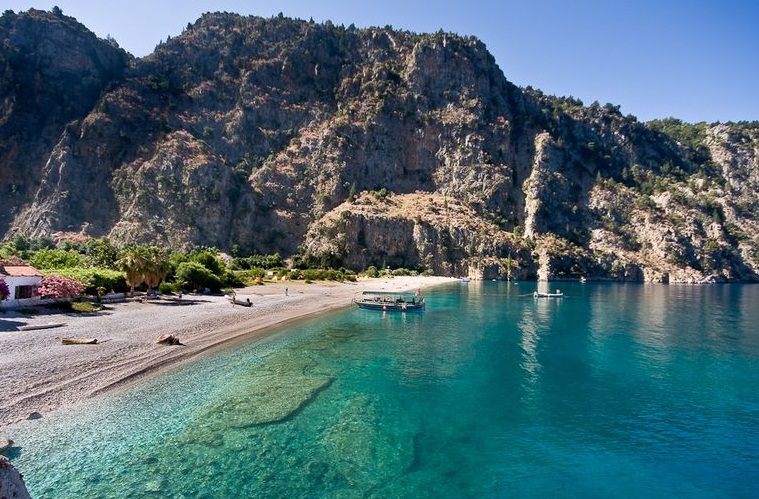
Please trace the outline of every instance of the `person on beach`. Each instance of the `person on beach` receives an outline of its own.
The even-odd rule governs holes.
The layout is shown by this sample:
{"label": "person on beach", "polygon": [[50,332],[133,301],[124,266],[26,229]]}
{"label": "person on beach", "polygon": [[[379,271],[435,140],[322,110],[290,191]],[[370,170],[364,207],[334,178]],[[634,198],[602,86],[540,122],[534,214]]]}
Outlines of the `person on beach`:
{"label": "person on beach", "polygon": [[288,288],[285,288],[285,295],[288,296]]}
{"label": "person on beach", "polygon": [[232,306],[234,307],[236,303],[236,292],[233,291],[232,296]]}

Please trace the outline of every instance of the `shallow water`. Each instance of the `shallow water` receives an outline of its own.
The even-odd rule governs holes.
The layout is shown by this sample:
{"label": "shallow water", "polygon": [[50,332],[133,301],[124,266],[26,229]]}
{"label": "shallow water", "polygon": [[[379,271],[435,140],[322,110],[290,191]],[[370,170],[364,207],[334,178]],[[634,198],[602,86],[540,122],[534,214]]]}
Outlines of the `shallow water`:
{"label": "shallow water", "polygon": [[420,313],[384,313],[356,309],[300,324],[267,339],[215,353],[141,385],[7,430],[19,446],[14,457],[34,498],[175,497],[649,497],[754,497],[759,483],[759,286],[741,285],[699,287],[619,284],[563,284],[564,299],[532,299],[535,283],[470,282],[437,289],[427,294],[428,309]]}

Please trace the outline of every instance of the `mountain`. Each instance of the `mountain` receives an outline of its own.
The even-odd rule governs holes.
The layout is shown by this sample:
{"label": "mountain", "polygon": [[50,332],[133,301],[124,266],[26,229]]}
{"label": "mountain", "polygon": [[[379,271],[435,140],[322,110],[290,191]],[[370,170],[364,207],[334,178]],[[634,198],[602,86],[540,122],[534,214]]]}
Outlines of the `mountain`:
{"label": "mountain", "polygon": [[0,214],[0,234],[107,236],[117,243],[154,243],[177,249],[193,245],[297,256],[312,262],[361,269],[369,265],[427,269],[440,274],[535,279],[587,278],[667,282],[759,281],[759,123],[689,124],[673,119],[644,123],[618,112],[620,107],[551,96],[510,83],[480,40],[448,33],[418,34],[384,28],[355,29],[278,17],[267,19],[224,13],[206,14],[145,58],[135,58],[56,10],[3,13],[0,24],[0,189],[7,209]]}

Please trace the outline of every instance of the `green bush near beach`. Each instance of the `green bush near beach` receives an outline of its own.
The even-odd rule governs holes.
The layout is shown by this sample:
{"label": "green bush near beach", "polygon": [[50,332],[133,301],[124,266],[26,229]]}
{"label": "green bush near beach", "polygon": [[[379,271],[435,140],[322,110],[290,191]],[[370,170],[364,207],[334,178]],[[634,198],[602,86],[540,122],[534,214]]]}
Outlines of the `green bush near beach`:
{"label": "green bush near beach", "polygon": [[34,252],[29,259],[29,263],[37,269],[44,270],[70,268],[80,268],[85,266],[85,260],[84,256],[76,251],[71,250],[53,249],[44,248]]}
{"label": "green bush near beach", "polygon": [[55,274],[61,275],[75,279],[81,282],[85,285],[85,294],[94,295],[98,295],[98,287],[106,291],[104,292],[126,292],[129,288],[123,273],[115,270],[102,268],[71,267],[69,268],[59,268],[55,269]]}
{"label": "green bush near beach", "polygon": [[253,268],[245,270],[234,270],[232,271],[236,279],[240,282],[245,286],[248,286],[258,284],[264,279],[266,275],[266,271],[261,268]]}
{"label": "green bush near beach", "polygon": [[101,304],[83,301],[79,302],[71,302],[67,301],[65,302],[58,302],[47,306],[47,308],[61,311],[69,313],[91,313],[98,312],[104,308]]}
{"label": "green bush near beach", "polygon": [[207,288],[215,292],[219,291],[223,285],[221,279],[210,270],[198,262],[184,262],[180,264],[176,271],[176,280],[184,289],[195,290]]}
{"label": "green bush near beach", "polygon": [[319,280],[336,281],[356,281],[356,274],[345,269],[336,270],[332,269],[306,269],[304,270],[293,270],[290,274],[290,280],[296,280],[315,281]]}
{"label": "green bush near beach", "polygon": [[70,305],[72,311],[82,313],[91,313],[96,312],[102,309],[102,305],[88,302],[72,302]]}
{"label": "green bush near beach", "polygon": [[158,289],[159,293],[164,294],[171,294],[177,291],[180,291],[177,286],[176,283],[166,282],[161,282],[163,283],[159,284]]}

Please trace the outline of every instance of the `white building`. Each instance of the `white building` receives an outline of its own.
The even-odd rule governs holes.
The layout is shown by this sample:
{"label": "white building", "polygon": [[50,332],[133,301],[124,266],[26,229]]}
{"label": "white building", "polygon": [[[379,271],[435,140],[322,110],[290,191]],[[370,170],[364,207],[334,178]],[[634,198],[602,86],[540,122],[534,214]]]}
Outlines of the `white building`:
{"label": "white building", "polygon": [[33,267],[26,265],[0,265],[0,277],[7,285],[9,289],[9,294],[6,300],[0,301],[0,307],[5,308],[11,308],[38,304],[40,300],[38,289],[42,280],[43,274]]}

